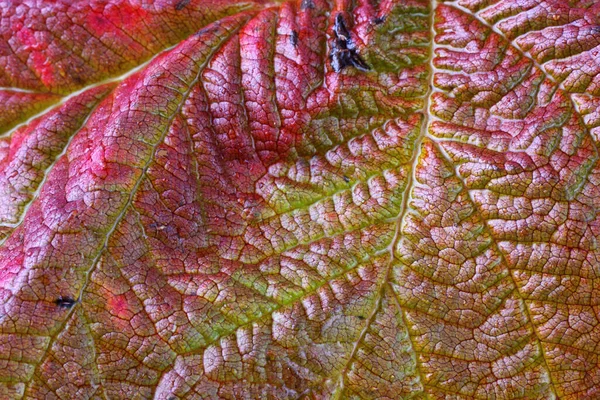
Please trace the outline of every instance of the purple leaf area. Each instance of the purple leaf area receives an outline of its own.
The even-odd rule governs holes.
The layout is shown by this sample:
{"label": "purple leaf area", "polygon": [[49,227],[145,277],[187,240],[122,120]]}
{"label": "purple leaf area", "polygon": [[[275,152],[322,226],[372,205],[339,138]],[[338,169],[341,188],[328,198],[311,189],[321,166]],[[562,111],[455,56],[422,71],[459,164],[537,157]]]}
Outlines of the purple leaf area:
{"label": "purple leaf area", "polygon": [[600,210],[600,3],[593,1],[541,0],[366,0],[230,1],[226,0],[84,1],[18,0],[0,5],[0,399],[316,399],[600,399]]}

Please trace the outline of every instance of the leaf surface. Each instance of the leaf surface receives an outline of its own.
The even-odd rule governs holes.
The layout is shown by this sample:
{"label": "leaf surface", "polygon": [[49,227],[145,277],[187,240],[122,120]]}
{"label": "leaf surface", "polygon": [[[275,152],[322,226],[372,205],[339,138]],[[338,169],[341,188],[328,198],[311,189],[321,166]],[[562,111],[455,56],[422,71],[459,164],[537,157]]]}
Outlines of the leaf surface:
{"label": "leaf surface", "polygon": [[597,2],[480,0],[434,2],[427,0],[304,0],[278,3],[216,0],[68,2],[22,1],[1,5],[0,142],[0,398],[126,399],[588,399],[600,396],[600,285],[600,172],[597,147],[600,133],[600,22]]}

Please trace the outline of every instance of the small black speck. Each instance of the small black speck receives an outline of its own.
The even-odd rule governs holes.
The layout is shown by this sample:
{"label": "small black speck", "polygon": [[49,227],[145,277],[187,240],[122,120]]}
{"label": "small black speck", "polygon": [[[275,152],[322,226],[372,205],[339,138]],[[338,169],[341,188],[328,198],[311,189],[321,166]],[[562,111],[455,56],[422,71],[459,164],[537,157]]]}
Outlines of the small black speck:
{"label": "small black speck", "polygon": [[301,10],[310,9],[314,9],[315,7],[313,0],[302,0],[300,8]]}
{"label": "small black speck", "polygon": [[181,10],[187,6],[190,2],[190,0],[181,0],[176,3],[175,8],[177,11]]}
{"label": "small black speck", "polygon": [[177,400],[177,397],[175,396],[171,396],[166,399],[168,400]]}
{"label": "small black speck", "polygon": [[297,46],[298,42],[298,32],[294,30],[293,30],[290,36],[290,41],[293,46]]}
{"label": "small black speck", "polygon": [[360,315],[357,317],[361,320],[365,320],[365,317],[361,315]]}
{"label": "small black speck", "polygon": [[343,178],[344,182],[348,183],[350,182],[350,178],[344,175]]}
{"label": "small black speck", "polygon": [[381,16],[373,19],[373,23],[376,25],[379,25],[386,21],[386,16]]}
{"label": "small black speck", "polygon": [[66,309],[70,309],[76,302],[77,301],[68,296],[59,296],[54,302],[59,308]]}

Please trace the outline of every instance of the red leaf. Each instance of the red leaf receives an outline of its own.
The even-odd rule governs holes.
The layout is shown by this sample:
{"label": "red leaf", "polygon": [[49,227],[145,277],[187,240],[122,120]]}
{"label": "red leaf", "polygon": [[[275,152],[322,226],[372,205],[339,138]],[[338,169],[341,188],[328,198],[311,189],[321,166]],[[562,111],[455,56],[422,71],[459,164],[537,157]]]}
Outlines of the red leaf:
{"label": "red leaf", "polygon": [[590,399],[600,396],[599,311],[600,170],[598,160],[600,74],[598,5],[592,2],[506,0],[445,2],[380,0],[302,0],[285,2],[205,0],[19,2],[1,5],[0,132],[0,398],[133,399],[143,398],[314,399],[436,398],[483,399]]}

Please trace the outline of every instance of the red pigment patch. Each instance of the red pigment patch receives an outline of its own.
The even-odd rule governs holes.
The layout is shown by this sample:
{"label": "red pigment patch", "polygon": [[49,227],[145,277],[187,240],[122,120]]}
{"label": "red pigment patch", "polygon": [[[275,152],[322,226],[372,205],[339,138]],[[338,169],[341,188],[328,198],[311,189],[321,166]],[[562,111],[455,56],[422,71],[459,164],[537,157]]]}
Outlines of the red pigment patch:
{"label": "red pigment patch", "polygon": [[108,299],[107,306],[108,311],[113,315],[121,319],[128,320],[132,318],[133,314],[130,309],[129,304],[126,298],[126,293],[121,295],[113,296]]}
{"label": "red pigment patch", "polygon": [[108,31],[112,32],[117,36],[122,36],[129,39],[129,36],[124,32],[140,32],[140,21],[146,21],[153,16],[144,9],[137,7],[126,2],[116,5],[108,5],[104,8],[91,11],[88,17],[88,25],[91,30],[97,33],[99,37]]}
{"label": "red pigment patch", "polygon": [[42,43],[36,39],[35,34],[37,32],[22,26],[24,24],[20,23],[12,28],[16,30],[16,36],[20,43],[25,46],[25,50],[38,50]]}
{"label": "red pigment patch", "polygon": [[47,45],[44,40],[36,36],[44,33],[38,32],[27,28],[23,28],[17,31],[16,36],[22,45],[22,50],[30,53],[28,58],[29,60],[27,64],[35,71],[44,85],[48,87],[55,83],[55,71],[52,63],[50,63],[46,54]]}
{"label": "red pigment patch", "polygon": [[36,128],[40,121],[34,121],[25,129],[21,128],[15,131],[10,138],[10,145],[9,160],[15,157],[16,152],[22,148],[24,142],[29,136],[32,131]]}

